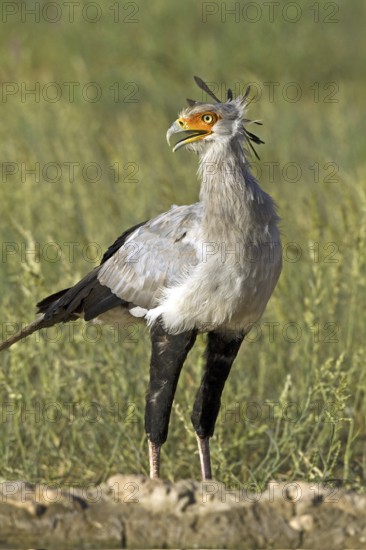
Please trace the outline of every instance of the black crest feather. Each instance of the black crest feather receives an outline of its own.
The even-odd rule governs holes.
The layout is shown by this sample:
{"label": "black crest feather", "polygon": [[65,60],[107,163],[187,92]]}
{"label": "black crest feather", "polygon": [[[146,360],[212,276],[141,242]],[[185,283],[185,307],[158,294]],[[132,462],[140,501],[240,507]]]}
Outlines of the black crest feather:
{"label": "black crest feather", "polygon": [[260,158],[257,152],[252,144],[252,142],[258,145],[266,143],[263,141],[257,136],[251,132],[250,132],[243,126],[244,133],[246,138],[246,142],[257,159],[260,160]]}
{"label": "black crest feather", "polygon": [[[246,142],[257,159],[259,160],[260,158],[255,149],[252,143],[257,145],[264,144],[264,141],[260,139],[257,135],[247,130],[244,123],[249,123],[253,122],[258,125],[262,125],[262,123],[258,121],[252,121],[249,119],[243,119],[243,128]],[[204,81],[198,76],[194,76],[194,79],[199,88],[203,91],[218,103],[222,103],[221,102]],[[243,96],[243,101],[247,100],[251,90],[250,84],[246,89]],[[227,101],[232,101],[233,97],[233,91],[228,87],[227,94]],[[194,106],[198,102],[191,99],[187,99],[189,106]]]}
{"label": "black crest feather", "polygon": [[250,85],[248,85],[245,92],[243,97],[245,101],[246,98],[247,99],[250,93],[251,89]]}
{"label": "black crest feather", "polygon": [[207,85],[200,77],[194,76],[194,79],[199,88],[203,91],[213,99],[217,102],[219,103],[221,102],[210,89]]}

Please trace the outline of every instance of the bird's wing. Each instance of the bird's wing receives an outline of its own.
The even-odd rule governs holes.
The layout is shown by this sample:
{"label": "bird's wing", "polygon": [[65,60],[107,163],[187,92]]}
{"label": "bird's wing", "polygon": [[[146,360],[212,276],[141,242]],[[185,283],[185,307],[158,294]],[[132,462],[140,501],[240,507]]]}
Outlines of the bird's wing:
{"label": "bird's wing", "polygon": [[175,206],[167,212],[147,222],[133,231],[113,255],[104,261],[98,270],[98,281],[103,285],[108,287],[114,295],[131,304],[145,309],[149,309],[156,306],[164,289],[175,285],[194,269],[198,262],[197,237],[202,215],[202,207],[200,203],[187,206]]}

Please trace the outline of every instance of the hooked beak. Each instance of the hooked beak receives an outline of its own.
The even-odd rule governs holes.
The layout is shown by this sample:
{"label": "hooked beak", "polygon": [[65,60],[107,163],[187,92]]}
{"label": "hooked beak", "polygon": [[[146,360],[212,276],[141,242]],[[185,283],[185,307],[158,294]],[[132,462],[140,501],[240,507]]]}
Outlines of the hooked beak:
{"label": "hooked beak", "polygon": [[202,139],[206,135],[210,134],[212,132],[200,129],[190,128],[187,124],[183,119],[177,119],[170,127],[167,132],[166,136],[168,144],[170,145],[170,139],[173,134],[181,134],[183,137],[175,144],[173,148],[173,152],[177,151],[178,149],[187,144]]}

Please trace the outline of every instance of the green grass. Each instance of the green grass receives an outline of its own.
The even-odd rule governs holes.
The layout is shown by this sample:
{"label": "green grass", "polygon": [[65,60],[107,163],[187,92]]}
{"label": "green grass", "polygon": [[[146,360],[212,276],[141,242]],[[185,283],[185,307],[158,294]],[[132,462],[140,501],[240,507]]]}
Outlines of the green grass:
{"label": "green grass", "polygon": [[[15,93],[2,102],[0,127],[2,174],[0,210],[2,250],[0,276],[2,337],[16,325],[33,320],[35,303],[48,294],[74,283],[96,264],[100,255],[125,228],[168,209],[172,203],[190,203],[198,198],[197,159],[184,150],[173,156],[165,141],[165,132],[188,97],[201,98],[192,78],[195,73],[224,87],[254,82],[261,86],[262,98],[251,105],[250,116],[263,119],[261,160],[254,169],[261,170],[260,184],[277,200],[281,217],[285,258],[283,274],[258,328],[243,346],[226,387],[212,447],[215,476],[226,483],[262,484],[271,479],[341,480],[362,488],[366,473],[365,419],[366,401],[365,346],[366,212],[364,106],[365,73],[361,39],[366,8],[364,3],[339,1],[338,23],[314,23],[309,2],[298,2],[303,14],[297,23],[286,22],[281,15],[269,22],[262,1],[263,16],[256,24],[217,15],[202,23],[202,3],[190,0],[177,4],[160,1],[138,3],[138,23],[113,23],[109,2],[102,2],[103,16],[99,22],[90,24],[77,15],[73,24],[64,17],[57,24],[37,23],[30,16],[24,24],[15,17],[2,24],[1,81],[34,87],[37,81],[44,93],[46,84],[57,81],[66,95],[65,82],[78,82],[73,103],[64,95],[55,103]],[[0,473],[6,479],[23,478],[51,483],[96,483],[117,471],[124,473],[148,473],[147,448],[143,428],[144,405],[148,376],[149,336],[135,325],[117,335],[110,327],[89,328],[78,323],[28,338],[1,356],[0,387],[2,418],[0,425]],[[182,372],[167,443],[164,447],[162,473],[165,478],[199,477],[199,462],[189,417],[203,364],[204,338],[200,338]],[[103,94],[99,102],[87,102],[81,92],[87,82],[97,82]],[[298,83],[303,97],[297,102],[286,101],[283,96],[290,82]],[[93,173],[82,173],[88,163],[98,163],[101,179],[92,182]],[[40,180],[30,174],[22,181],[22,168],[33,168],[39,162]],[[265,82],[278,82],[272,102]],[[329,11],[329,2],[319,2],[321,20]],[[11,166],[19,169],[12,177],[3,172]],[[69,170],[70,163],[77,163],[73,182]],[[272,182],[267,163],[276,163]],[[119,83],[120,99],[115,101],[115,82]],[[57,163],[61,168],[58,175],[49,163]],[[120,169],[119,177],[111,167],[116,162]],[[137,102],[126,102],[132,91]]]}

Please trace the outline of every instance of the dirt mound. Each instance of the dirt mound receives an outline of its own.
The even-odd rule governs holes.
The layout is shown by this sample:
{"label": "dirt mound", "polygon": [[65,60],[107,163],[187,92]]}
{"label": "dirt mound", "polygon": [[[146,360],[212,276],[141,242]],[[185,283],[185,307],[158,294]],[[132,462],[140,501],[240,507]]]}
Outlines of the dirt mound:
{"label": "dirt mound", "polygon": [[150,480],[146,477],[116,475],[100,486],[84,488],[59,488],[43,485],[32,485],[22,481],[0,483],[0,548],[48,547],[57,548],[169,548],[185,547],[206,548],[302,548],[321,549],[366,548],[366,496],[317,484],[271,482],[264,492],[251,492],[243,486],[228,488],[216,481],[198,482],[188,480],[175,483]]}

